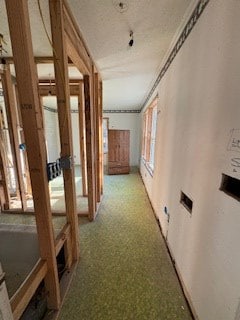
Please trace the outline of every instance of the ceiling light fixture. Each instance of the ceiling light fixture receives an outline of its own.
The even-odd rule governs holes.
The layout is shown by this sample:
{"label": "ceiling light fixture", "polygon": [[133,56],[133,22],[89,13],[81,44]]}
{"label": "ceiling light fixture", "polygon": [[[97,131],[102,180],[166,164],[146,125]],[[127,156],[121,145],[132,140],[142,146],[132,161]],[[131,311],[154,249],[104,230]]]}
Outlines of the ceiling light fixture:
{"label": "ceiling light fixture", "polygon": [[127,11],[128,9],[128,5],[126,1],[119,1],[113,0],[113,4],[116,9],[118,12],[123,13]]}
{"label": "ceiling light fixture", "polygon": [[133,31],[130,31],[130,37],[129,44],[128,42],[129,47],[132,47],[134,43],[133,35]]}

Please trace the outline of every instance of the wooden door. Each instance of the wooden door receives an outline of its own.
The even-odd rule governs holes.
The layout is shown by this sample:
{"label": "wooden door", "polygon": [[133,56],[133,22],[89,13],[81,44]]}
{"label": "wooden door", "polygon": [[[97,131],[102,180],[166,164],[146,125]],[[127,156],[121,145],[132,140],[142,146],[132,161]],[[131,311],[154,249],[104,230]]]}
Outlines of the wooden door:
{"label": "wooden door", "polygon": [[130,170],[129,164],[129,160],[130,138],[130,131],[128,130],[108,130],[108,174],[128,174]]}

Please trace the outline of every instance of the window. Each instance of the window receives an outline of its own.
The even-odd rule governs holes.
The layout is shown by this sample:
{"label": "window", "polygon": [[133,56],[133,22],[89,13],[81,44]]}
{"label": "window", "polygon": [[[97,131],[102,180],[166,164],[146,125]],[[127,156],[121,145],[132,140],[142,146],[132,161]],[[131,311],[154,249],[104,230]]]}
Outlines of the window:
{"label": "window", "polygon": [[102,122],[103,131],[102,129],[103,133],[103,151],[105,154],[108,153],[108,132],[109,122],[109,118],[103,118],[103,124]]}
{"label": "window", "polygon": [[156,140],[157,118],[157,98],[155,98],[151,104],[148,107],[144,114],[143,119],[143,127],[142,148],[142,156],[146,164],[152,172],[154,170],[154,166],[155,144]]}

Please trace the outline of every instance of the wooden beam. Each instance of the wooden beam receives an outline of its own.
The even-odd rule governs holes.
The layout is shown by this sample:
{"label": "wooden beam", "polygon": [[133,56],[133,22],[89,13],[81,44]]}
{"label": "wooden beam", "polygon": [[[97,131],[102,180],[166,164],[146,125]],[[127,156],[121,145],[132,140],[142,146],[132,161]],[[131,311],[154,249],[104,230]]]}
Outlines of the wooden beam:
{"label": "wooden beam", "polygon": [[11,77],[10,68],[8,64],[6,64],[6,68],[2,76],[2,83],[4,94],[5,103],[8,125],[9,135],[10,137],[12,153],[14,161],[13,161],[15,169],[16,181],[19,188],[21,202],[22,210],[26,210],[27,205],[26,201],[25,188],[23,178],[23,169],[21,163],[19,144],[20,144],[18,129],[18,126],[16,102],[14,95],[13,86]]}
{"label": "wooden beam", "polygon": [[47,273],[47,264],[45,260],[39,259],[39,260],[36,264],[31,272],[11,299],[10,301],[13,314],[14,320],[19,320],[30,301],[37,289],[42,280],[44,279]]}
{"label": "wooden beam", "polygon": [[[56,94],[56,88],[55,84],[47,85],[39,85],[39,92],[40,96],[48,96],[49,94],[55,96]],[[79,85],[71,85],[70,88],[70,95],[73,96],[78,96],[79,92]]]}
{"label": "wooden beam", "polygon": [[[36,64],[53,64],[53,60],[54,60],[52,56],[37,56],[39,57],[34,57],[34,60]],[[4,58],[8,64],[12,64],[14,63],[13,58],[14,57],[9,56],[8,57],[4,57]],[[69,65],[73,65],[72,61],[69,58],[69,62],[68,60]]]}
{"label": "wooden beam", "polygon": [[64,5],[63,7],[64,27],[65,34],[66,40],[67,54],[71,60],[79,70],[83,74],[91,74],[91,68],[92,60],[81,35],[78,27],[73,16],[69,7],[66,1],[63,1]]}
{"label": "wooden beam", "polygon": [[94,136],[93,138],[94,130],[94,122],[93,111],[94,113],[91,95],[91,83],[89,75],[84,75],[84,89],[85,107],[85,111],[86,133],[86,144],[87,166],[87,172],[88,194],[89,217],[90,222],[95,219],[96,209],[95,183],[94,160]]}
{"label": "wooden beam", "polygon": [[96,192],[97,202],[100,202],[101,198],[101,189],[100,174],[101,176],[100,169],[100,156],[101,152],[100,147],[101,140],[100,135],[100,116],[99,89],[99,80],[98,73],[94,73],[94,96],[95,104],[94,102],[95,116],[95,126],[96,146],[96,155],[95,159],[96,167]]}
{"label": "wooden beam", "polygon": [[[81,79],[69,79],[69,83],[70,87],[73,85],[80,85],[78,84],[84,81]],[[39,84],[44,84],[49,86],[50,84],[50,79],[42,78],[39,79]],[[55,85],[55,79],[51,79],[51,84],[54,85]]]}
{"label": "wooden beam", "polygon": [[[68,73],[68,60],[66,50],[64,32],[63,7],[62,0],[49,0],[52,37],[54,52],[54,65],[56,84],[56,88],[58,112],[59,127],[61,147],[61,157],[69,159],[73,159],[73,152],[72,131],[71,124],[70,101],[70,95]],[[78,222],[76,204],[75,176],[73,163],[68,169],[64,169],[63,172],[65,196],[66,210],[67,221],[71,227],[71,232],[72,256],[74,261],[77,261],[79,257],[79,249]]]}
{"label": "wooden beam", "polygon": [[3,114],[3,111],[0,107],[0,202],[1,210],[8,209],[10,208],[10,195],[8,187],[7,164],[6,147],[6,145],[5,147],[4,130],[5,126]]}
{"label": "wooden beam", "polygon": [[17,80],[20,105],[27,150],[34,204],[39,244],[40,255],[43,260],[46,260],[47,266],[47,273],[45,279],[45,284],[48,295],[48,305],[49,309],[58,309],[60,304],[60,292],[57,265],[55,254],[54,237],[47,177],[46,170],[46,154],[45,139],[42,124],[39,95],[38,94],[37,72],[34,60],[30,29],[31,31],[28,9],[28,0],[9,0],[5,2],[7,11],[10,34]]}
{"label": "wooden beam", "polygon": [[[27,152],[25,151],[23,151],[24,170],[24,173],[26,181],[26,190],[28,195],[32,195],[31,181],[30,176],[29,168],[27,156]],[[18,91],[17,85],[15,83],[15,90],[17,105],[18,118],[20,129],[21,127],[20,134],[20,143],[25,143],[25,139],[22,122],[22,116],[20,110],[20,105]]]}
{"label": "wooden beam", "polygon": [[79,50],[81,53],[81,46],[80,48],[76,48],[76,47],[67,34],[65,33],[66,42],[66,46],[67,54],[68,56],[79,71],[83,74],[90,74],[90,71],[82,59],[79,55]]}
{"label": "wooden beam", "polygon": [[100,138],[100,188],[101,196],[103,193],[103,189],[104,171],[104,161],[103,156],[104,158],[103,145],[103,129],[102,125],[103,119],[103,106],[102,85],[102,81],[100,81],[99,88],[99,112],[100,130],[99,136]]}
{"label": "wooden beam", "polygon": [[81,167],[82,177],[82,192],[83,196],[87,196],[87,176],[86,155],[86,136],[85,123],[85,119],[84,92],[83,83],[80,83],[79,88],[78,102],[79,120],[79,130],[80,150]]}
{"label": "wooden beam", "polygon": [[67,222],[67,224],[65,224],[61,231],[58,235],[55,241],[55,244],[56,256],[58,255],[61,249],[70,233],[70,226]]}
{"label": "wooden beam", "polygon": [[7,169],[6,158],[5,145],[2,136],[2,134],[0,134],[0,198],[1,210],[6,210],[10,208],[10,196],[8,186],[7,176],[7,172],[6,167]]}

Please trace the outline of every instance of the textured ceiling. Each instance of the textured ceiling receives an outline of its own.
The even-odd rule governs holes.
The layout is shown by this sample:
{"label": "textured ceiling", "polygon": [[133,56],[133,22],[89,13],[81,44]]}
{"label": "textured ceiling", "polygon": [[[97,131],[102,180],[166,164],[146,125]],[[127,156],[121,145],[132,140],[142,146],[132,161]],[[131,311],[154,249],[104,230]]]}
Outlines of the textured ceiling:
{"label": "textured ceiling", "polygon": [[[70,6],[88,47],[100,71],[103,81],[103,103],[104,109],[140,109],[140,108],[157,76],[159,69],[175,35],[197,0],[122,0],[126,10],[121,13],[118,4],[122,1],[112,0],[67,0]],[[47,56],[52,55],[51,48],[43,28],[36,0],[28,0],[29,6],[34,52],[35,56]],[[8,56],[12,54],[10,44],[4,0],[0,0],[0,31],[4,36],[8,44],[6,48]],[[46,26],[50,34],[48,0],[41,0],[41,5]],[[53,74],[53,68],[49,66],[39,66],[39,76],[46,77]],[[129,32],[133,30],[134,43],[132,47],[127,46],[130,39]],[[80,77],[74,69],[68,73],[73,77]]]}

